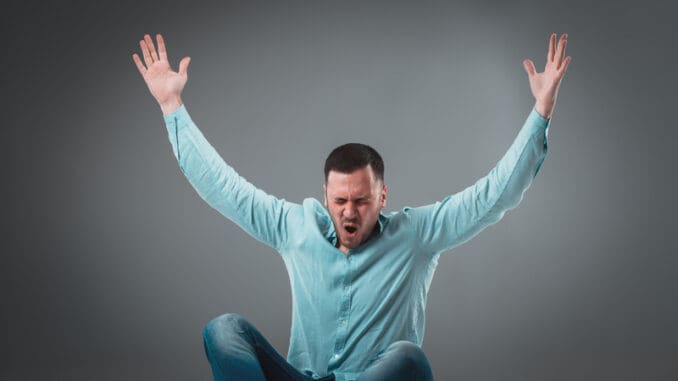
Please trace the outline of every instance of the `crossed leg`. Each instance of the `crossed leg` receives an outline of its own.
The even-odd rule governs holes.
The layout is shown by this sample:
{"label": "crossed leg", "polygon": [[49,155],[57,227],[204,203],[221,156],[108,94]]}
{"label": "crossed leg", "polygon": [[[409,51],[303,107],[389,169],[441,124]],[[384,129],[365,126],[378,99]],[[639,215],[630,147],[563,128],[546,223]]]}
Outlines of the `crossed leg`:
{"label": "crossed leg", "polygon": [[[334,374],[316,380],[300,372],[285,360],[252,324],[238,314],[224,314],[210,321],[203,330],[204,346],[207,357],[210,363],[215,381],[235,380],[252,381],[282,380],[291,381],[334,381]],[[415,344],[407,341],[397,341],[388,346],[368,367],[358,381],[432,381],[433,377],[429,362],[421,348]]]}
{"label": "crossed leg", "polygon": [[264,381],[268,380],[295,381],[330,381],[335,379],[333,375],[316,380],[298,371],[281,356],[254,326],[241,316],[237,314],[224,314],[210,321],[203,330],[204,346],[207,357],[210,363],[215,381]]}

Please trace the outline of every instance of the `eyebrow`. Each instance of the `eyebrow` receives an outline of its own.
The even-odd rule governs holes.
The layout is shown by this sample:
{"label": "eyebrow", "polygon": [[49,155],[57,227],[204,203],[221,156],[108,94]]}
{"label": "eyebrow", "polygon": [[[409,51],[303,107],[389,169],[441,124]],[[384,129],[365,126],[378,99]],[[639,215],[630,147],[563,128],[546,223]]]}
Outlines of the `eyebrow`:
{"label": "eyebrow", "polygon": [[[354,198],[354,200],[363,200],[368,199],[371,197],[366,195],[362,195]],[[339,196],[336,196],[332,198],[335,200],[348,200],[347,198]]]}

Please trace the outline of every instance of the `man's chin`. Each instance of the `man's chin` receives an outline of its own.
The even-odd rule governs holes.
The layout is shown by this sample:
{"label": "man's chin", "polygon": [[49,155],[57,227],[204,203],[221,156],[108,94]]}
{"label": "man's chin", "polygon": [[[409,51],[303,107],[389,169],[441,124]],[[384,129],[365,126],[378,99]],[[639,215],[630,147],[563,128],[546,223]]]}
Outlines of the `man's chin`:
{"label": "man's chin", "polygon": [[343,246],[347,248],[352,249],[358,246],[359,246],[360,242],[357,236],[354,238],[349,238],[341,237],[340,241],[342,245]]}

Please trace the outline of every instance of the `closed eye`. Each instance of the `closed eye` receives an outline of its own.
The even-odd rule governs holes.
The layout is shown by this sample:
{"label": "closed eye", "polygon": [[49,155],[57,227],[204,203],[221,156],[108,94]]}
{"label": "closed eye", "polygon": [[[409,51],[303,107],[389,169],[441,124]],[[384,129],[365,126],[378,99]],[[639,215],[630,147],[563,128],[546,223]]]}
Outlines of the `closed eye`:
{"label": "closed eye", "polygon": [[[358,198],[360,199],[356,199],[355,202],[357,204],[365,204],[369,202],[370,201],[366,198]],[[343,204],[347,202],[349,200],[341,198],[336,198],[335,201],[335,203],[339,204]]]}

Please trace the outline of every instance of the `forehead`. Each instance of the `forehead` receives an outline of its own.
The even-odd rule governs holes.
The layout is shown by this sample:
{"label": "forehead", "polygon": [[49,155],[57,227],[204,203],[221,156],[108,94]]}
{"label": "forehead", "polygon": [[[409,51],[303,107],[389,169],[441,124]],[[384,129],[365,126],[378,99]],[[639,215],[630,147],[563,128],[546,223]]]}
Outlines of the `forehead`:
{"label": "forehead", "polygon": [[370,166],[368,166],[349,173],[343,173],[335,171],[330,171],[327,179],[326,186],[328,194],[333,195],[344,195],[351,194],[357,196],[371,194],[377,185],[377,181]]}

